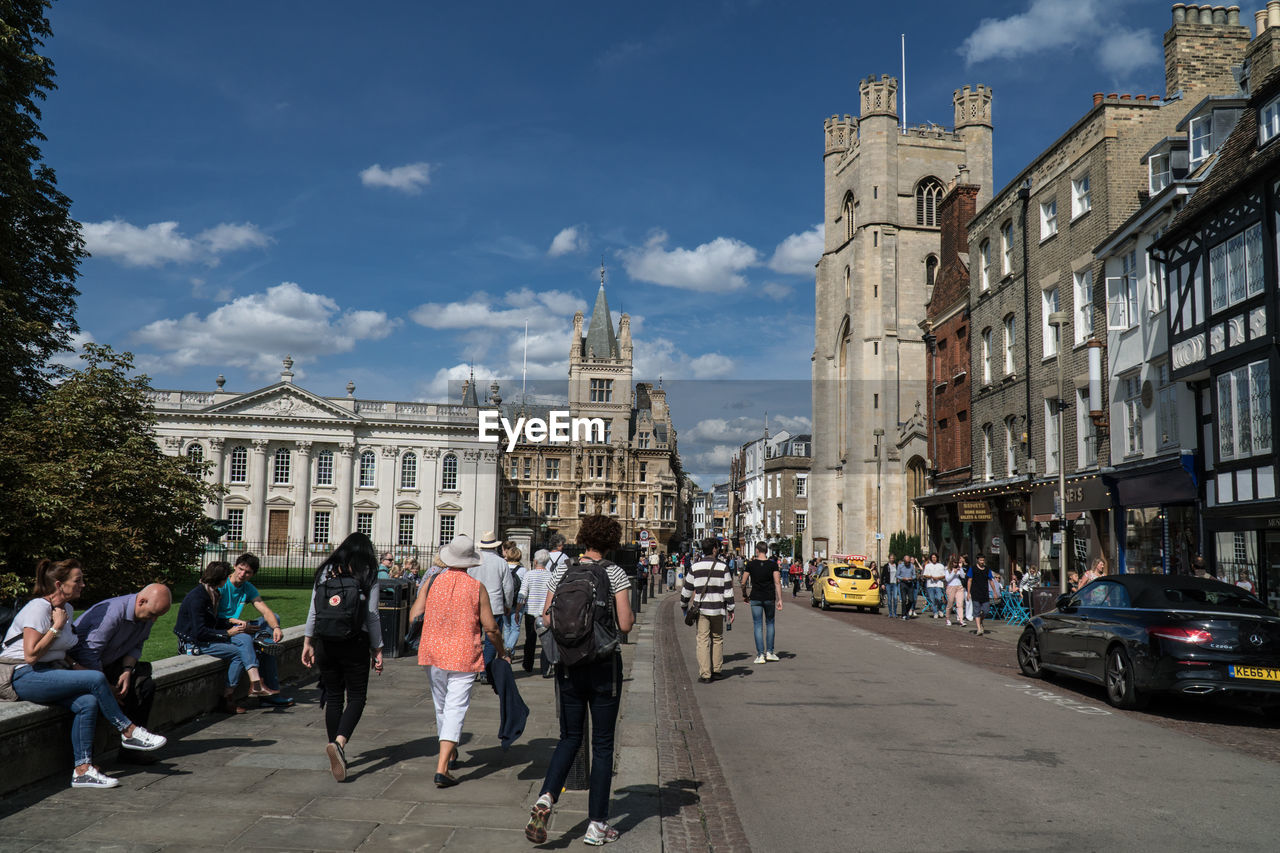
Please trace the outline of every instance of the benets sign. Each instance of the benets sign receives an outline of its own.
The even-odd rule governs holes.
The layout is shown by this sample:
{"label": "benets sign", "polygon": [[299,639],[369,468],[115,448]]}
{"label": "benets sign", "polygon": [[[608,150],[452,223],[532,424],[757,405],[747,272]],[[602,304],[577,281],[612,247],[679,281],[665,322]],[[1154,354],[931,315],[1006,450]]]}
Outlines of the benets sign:
{"label": "benets sign", "polygon": [[982,522],[991,521],[993,516],[989,502],[985,501],[960,501],[958,508],[960,522]]}

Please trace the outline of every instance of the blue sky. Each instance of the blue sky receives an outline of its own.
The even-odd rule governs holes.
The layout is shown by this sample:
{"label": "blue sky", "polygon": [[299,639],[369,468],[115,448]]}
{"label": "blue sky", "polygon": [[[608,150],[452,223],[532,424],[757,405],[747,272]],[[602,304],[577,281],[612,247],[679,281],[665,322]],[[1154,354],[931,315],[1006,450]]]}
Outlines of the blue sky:
{"label": "blue sky", "polygon": [[[55,35],[46,46],[60,85],[44,105],[45,152],[95,255],[81,265],[79,321],[86,336],[135,353],[157,387],[206,389],[223,372],[229,389],[250,390],[278,379],[280,358],[291,353],[300,385],[335,396],[353,379],[363,399],[437,399],[473,365],[481,378],[499,377],[506,390],[519,383],[525,318],[530,321],[530,377],[564,377],[572,312],[591,309],[604,257],[611,308],[633,314],[638,379],[733,381],[749,398],[757,380],[808,381],[813,319],[813,266],[820,247],[822,120],[833,113],[857,112],[857,80],[871,73],[900,73],[899,34],[908,35],[908,121],[950,124],[952,89],[977,82],[994,87],[996,182],[1002,184],[1089,108],[1094,90],[1164,94],[1161,36],[1170,23],[1164,0],[1020,0],[832,5],[814,2],[598,3],[245,2],[195,3],[58,0],[50,13]],[[725,476],[729,448],[760,427],[767,404],[675,413],[687,466],[704,479]],[[770,422],[803,430],[808,407],[792,402]]]}

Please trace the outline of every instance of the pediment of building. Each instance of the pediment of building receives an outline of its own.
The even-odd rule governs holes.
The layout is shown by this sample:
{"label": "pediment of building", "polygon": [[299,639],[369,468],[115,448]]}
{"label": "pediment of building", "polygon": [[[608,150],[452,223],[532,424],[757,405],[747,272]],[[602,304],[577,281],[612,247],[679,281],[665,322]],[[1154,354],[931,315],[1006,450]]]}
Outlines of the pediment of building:
{"label": "pediment of building", "polygon": [[209,414],[313,420],[333,420],[356,423],[362,420],[359,416],[340,408],[327,400],[290,383],[284,382],[237,397],[204,410]]}
{"label": "pediment of building", "polygon": [[270,498],[265,501],[266,505],[270,507],[291,507],[295,504],[292,499],[282,496],[277,495]]}
{"label": "pediment of building", "polygon": [[436,510],[440,512],[462,512],[462,506],[452,502],[445,502],[436,505]]}
{"label": "pediment of building", "polygon": [[354,503],[354,507],[358,509],[377,509],[379,505],[374,501],[366,498]]}

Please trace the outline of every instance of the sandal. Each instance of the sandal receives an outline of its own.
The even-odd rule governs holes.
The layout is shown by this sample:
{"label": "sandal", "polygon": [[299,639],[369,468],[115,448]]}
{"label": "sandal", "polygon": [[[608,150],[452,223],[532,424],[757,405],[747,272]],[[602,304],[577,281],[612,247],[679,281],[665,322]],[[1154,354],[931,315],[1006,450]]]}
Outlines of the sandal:
{"label": "sandal", "polygon": [[250,697],[258,698],[267,697],[278,695],[281,691],[277,689],[273,689],[269,688],[264,685],[260,685],[259,687],[250,689],[247,694]]}

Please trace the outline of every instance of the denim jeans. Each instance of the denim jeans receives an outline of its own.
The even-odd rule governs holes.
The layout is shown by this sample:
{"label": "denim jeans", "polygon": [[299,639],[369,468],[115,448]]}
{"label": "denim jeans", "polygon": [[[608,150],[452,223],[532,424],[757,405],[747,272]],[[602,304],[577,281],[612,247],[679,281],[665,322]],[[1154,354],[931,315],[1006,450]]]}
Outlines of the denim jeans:
{"label": "denim jeans", "polygon": [[883,602],[887,611],[887,615],[891,616],[896,615],[898,607],[898,586],[897,582],[891,582],[884,585],[885,598]]}
{"label": "denim jeans", "polygon": [[[227,677],[227,687],[234,687],[238,684],[241,676],[246,670],[257,667],[258,663],[256,655],[253,650],[251,634],[241,634],[233,637],[227,642],[206,643],[199,646],[200,653],[230,661]],[[248,638],[248,642],[236,642],[242,637]]]}
{"label": "denim jeans", "polygon": [[69,670],[59,668],[52,664],[37,664],[16,669],[13,678],[13,689],[20,699],[38,704],[57,705],[71,710],[75,716],[72,725],[73,767],[92,763],[94,735],[99,710],[121,733],[132,724],[121,710],[103,673],[96,670]]}
{"label": "denim jeans", "polygon": [[589,820],[602,822],[607,820],[614,758],[614,738],[622,685],[622,664],[620,654],[609,660],[569,667],[559,666],[556,682],[560,708],[560,739],[553,753],[540,793],[557,799],[563,787],[574,758],[582,744],[586,717],[590,713],[591,752],[589,786]]}
{"label": "denim jeans", "polygon": [[925,594],[931,610],[935,613],[940,614],[944,612],[945,608],[945,588],[931,586],[926,588]]}
{"label": "denim jeans", "polygon": [[516,613],[503,615],[499,620],[503,638],[504,645],[509,654],[514,655],[514,650],[519,638],[522,620],[522,611]]}
{"label": "denim jeans", "polygon": [[754,637],[757,654],[774,653],[775,629],[775,601],[771,599],[764,601],[751,600],[750,605],[753,621]]}

